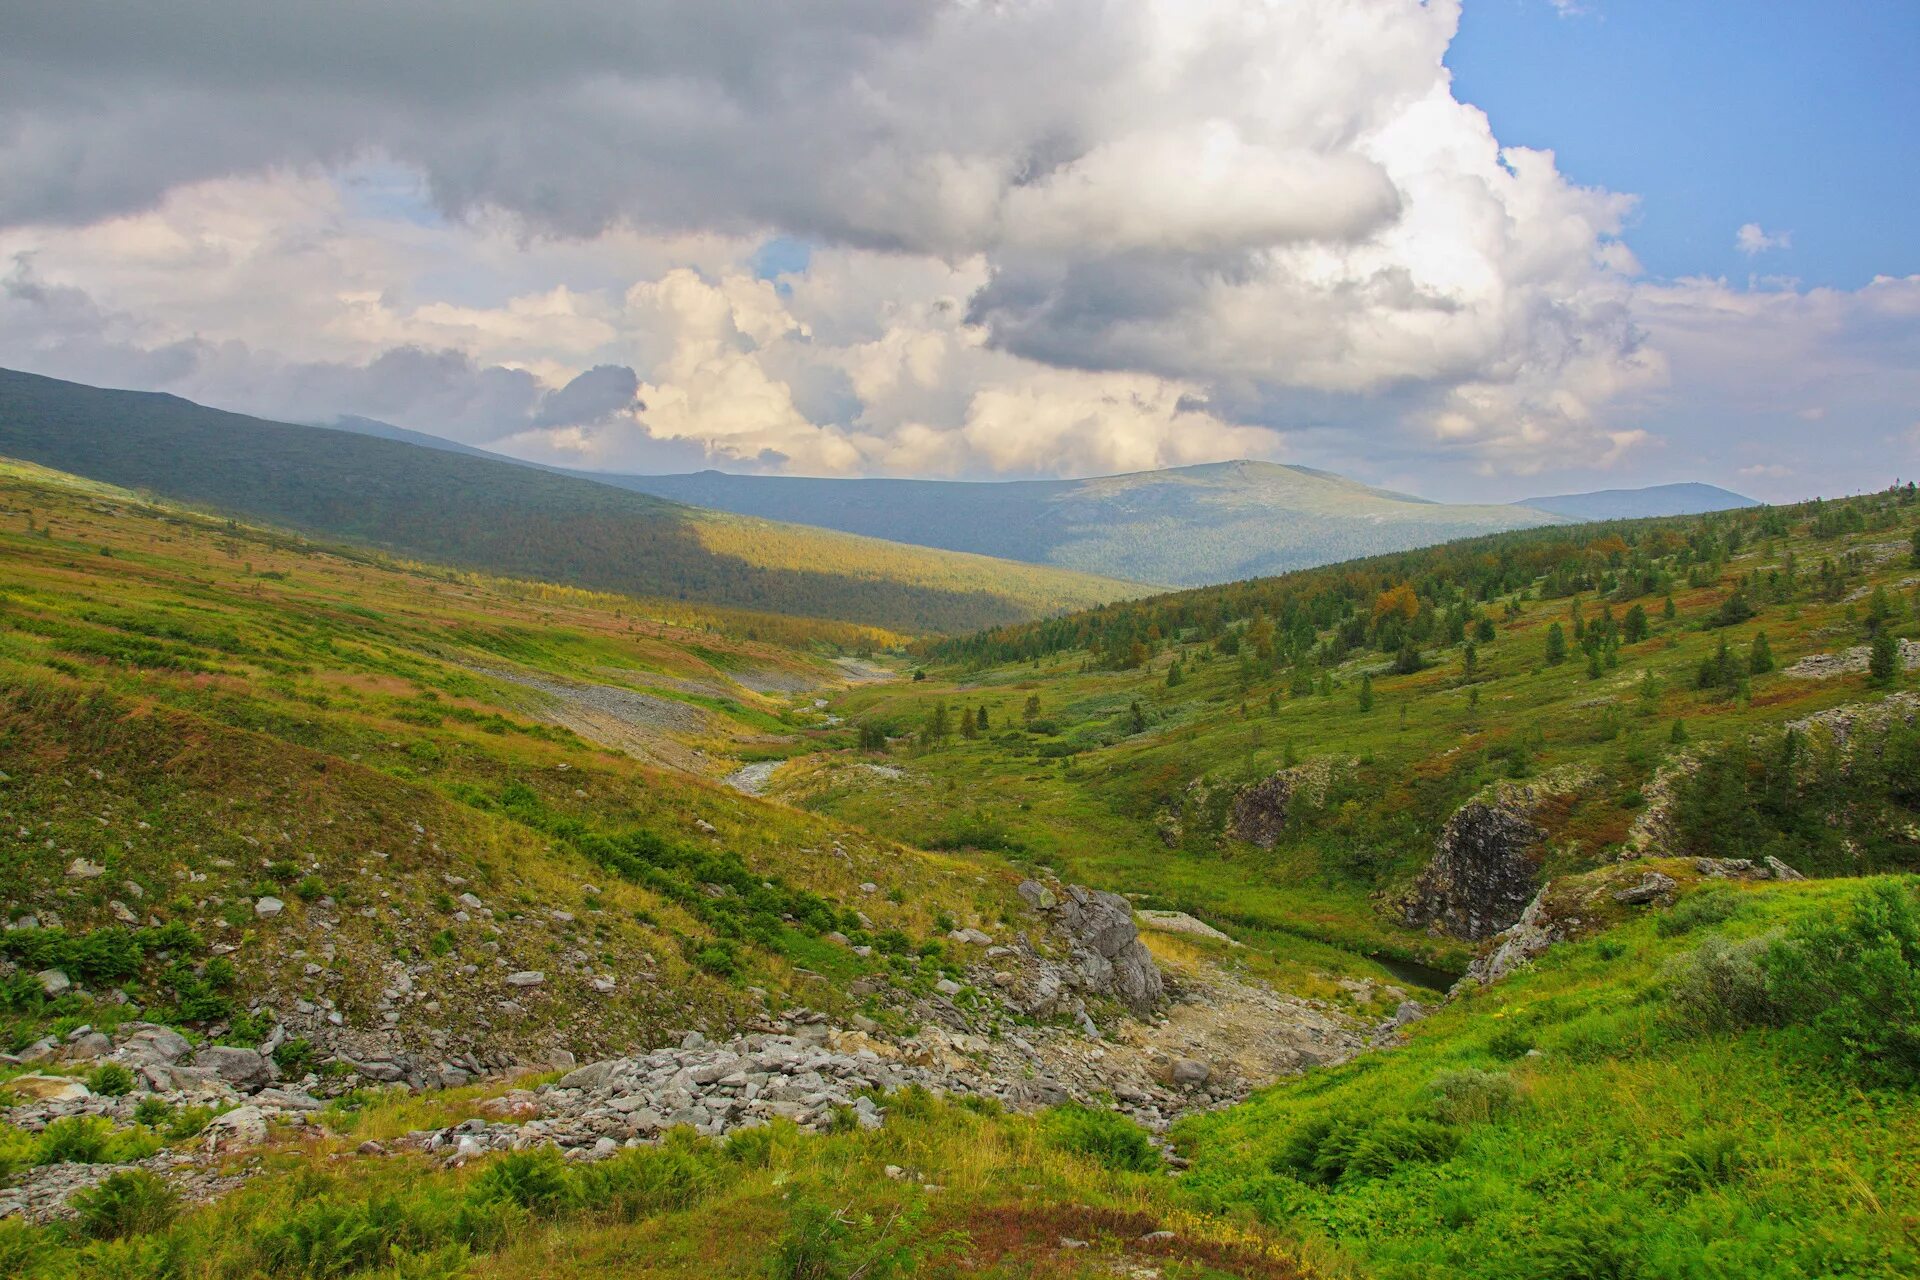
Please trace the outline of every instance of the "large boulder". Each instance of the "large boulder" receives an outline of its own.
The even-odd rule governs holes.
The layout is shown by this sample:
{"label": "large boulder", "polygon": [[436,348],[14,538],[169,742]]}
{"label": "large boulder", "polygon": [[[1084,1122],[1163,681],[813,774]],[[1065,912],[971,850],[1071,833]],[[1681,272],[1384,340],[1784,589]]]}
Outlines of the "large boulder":
{"label": "large boulder", "polygon": [[152,1065],[172,1065],[189,1056],[193,1051],[191,1043],[177,1031],[161,1025],[148,1023],[130,1023],[122,1025],[116,1034],[115,1057],[136,1068]]}
{"label": "large boulder", "polygon": [[192,1065],[209,1072],[237,1090],[250,1091],[265,1087],[274,1081],[276,1074],[272,1062],[256,1051],[237,1047],[216,1045],[202,1048],[193,1056]]}
{"label": "large boulder", "polygon": [[1069,957],[1065,972],[1068,983],[1081,993],[1117,999],[1138,1016],[1150,1015],[1164,999],[1164,985],[1151,956],[1139,939],[1130,902],[1117,894],[1068,884],[1057,894],[1034,880],[1021,884],[1019,894],[1047,918],[1050,928],[1067,943]]}
{"label": "large boulder", "polygon": [[215,1117],[202,1132],[205,1148],[209,1153],[216,1154],[241,1148],[257,1146],[265,1142],[268,1135],[267,1117],[259,1107],[249,1105],[239,1107]]}

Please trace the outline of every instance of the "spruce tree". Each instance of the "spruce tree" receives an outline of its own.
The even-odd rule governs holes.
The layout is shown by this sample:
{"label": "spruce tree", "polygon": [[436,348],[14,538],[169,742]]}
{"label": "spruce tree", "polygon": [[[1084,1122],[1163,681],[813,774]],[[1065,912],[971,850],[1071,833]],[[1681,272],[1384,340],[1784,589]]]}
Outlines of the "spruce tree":
{"label": "spruce tree", "polygon": [[1897,674],[1899,658],[1899,645],[1890,628],[1883,628],[1875,633],[1869,652],[1868,673],[1871,682],[1877,685],[1884,685],[1892,682]]}
{"label": "spruce tree", "polygon": [[1358,696],[1359,710],[1363,713],[1371,712],[1373,705],[1373,694],[1371,674],[1363,674]]}
{"label": "spruce tree", "polygon": [[1564,628],[1558,621],[1550,625],[1546,637],[1546,660],[1549,665],[1557,665],[1565,660],[1567,653],[1567,646]]}
{"label": "spruce tree", "polygon": [[1765,631],[1759,631],[1752,641],[1749,658],[1749,672],[1756,675],[1770,672],[1776,667]]}

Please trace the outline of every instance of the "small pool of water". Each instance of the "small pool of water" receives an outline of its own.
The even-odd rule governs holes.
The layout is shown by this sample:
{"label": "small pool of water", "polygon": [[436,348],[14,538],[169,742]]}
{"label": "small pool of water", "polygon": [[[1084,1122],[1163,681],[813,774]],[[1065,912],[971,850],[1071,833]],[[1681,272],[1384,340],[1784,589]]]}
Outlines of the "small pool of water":
{"label": "small pool of water", "polygon": [[1382,956],[1372,956],[1373,960],[1391,973],[1402,983],[1444,993],[1462,976],[1413,961]]}

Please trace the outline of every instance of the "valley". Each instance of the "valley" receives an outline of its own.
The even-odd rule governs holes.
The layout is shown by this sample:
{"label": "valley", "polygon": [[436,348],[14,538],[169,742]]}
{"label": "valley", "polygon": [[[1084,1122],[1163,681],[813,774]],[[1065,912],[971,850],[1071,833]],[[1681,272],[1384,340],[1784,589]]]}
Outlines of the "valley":
{"label": "valley", "polygon": [[[1852,921],[1915,909],[1915,503],[1908,489],[1818,506],[1521,532],[950,636],[634,597],[401,561],[15,462],[0,477],[0,783],[8,1051],[0,1244],[25,1274],[164,1273],[147,1250],[182,1250],[203,1273],[583,1275],[627,1257],[662,1275],[747,1269],[758,1251],[819,1245],[950,1274],[1569,1275],[1590,1255],[1661,1275],[1765,1218],[1796,1243],[1725,1254],[1744,1275],[1900,1274],[1914,1255],[1896,1152],[1912,1140],[1905,1014],[1880,1004],[1878,1039],[1805,1013],[1789,980],[1711,969],[1818,936],[1844,961]],[[274,1253],[328,1213],[377,1242],[378,1252]],[[107,1187],[175,1203],[162,1229],[106,1226]],[[1780,1082],[1740,1109],[1714,1059]],[[1805,1196],[1809,1168],[1873,1194]],[[280,1203],[280,1184],[309,1187],[315,1208]]]}

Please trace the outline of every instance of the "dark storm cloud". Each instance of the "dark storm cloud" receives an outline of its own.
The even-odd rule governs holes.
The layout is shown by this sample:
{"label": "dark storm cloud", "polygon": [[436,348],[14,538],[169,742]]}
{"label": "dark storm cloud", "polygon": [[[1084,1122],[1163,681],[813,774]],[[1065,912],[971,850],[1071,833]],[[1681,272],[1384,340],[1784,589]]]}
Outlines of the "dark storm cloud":
{"label": "dark storm cloud", "polygon": [[536,427],[550,427],[595,424],[637,406],[639,379],[631,368],[614,365],[600,365],[581,373],[564,386],[545,394],[531,424]]}

